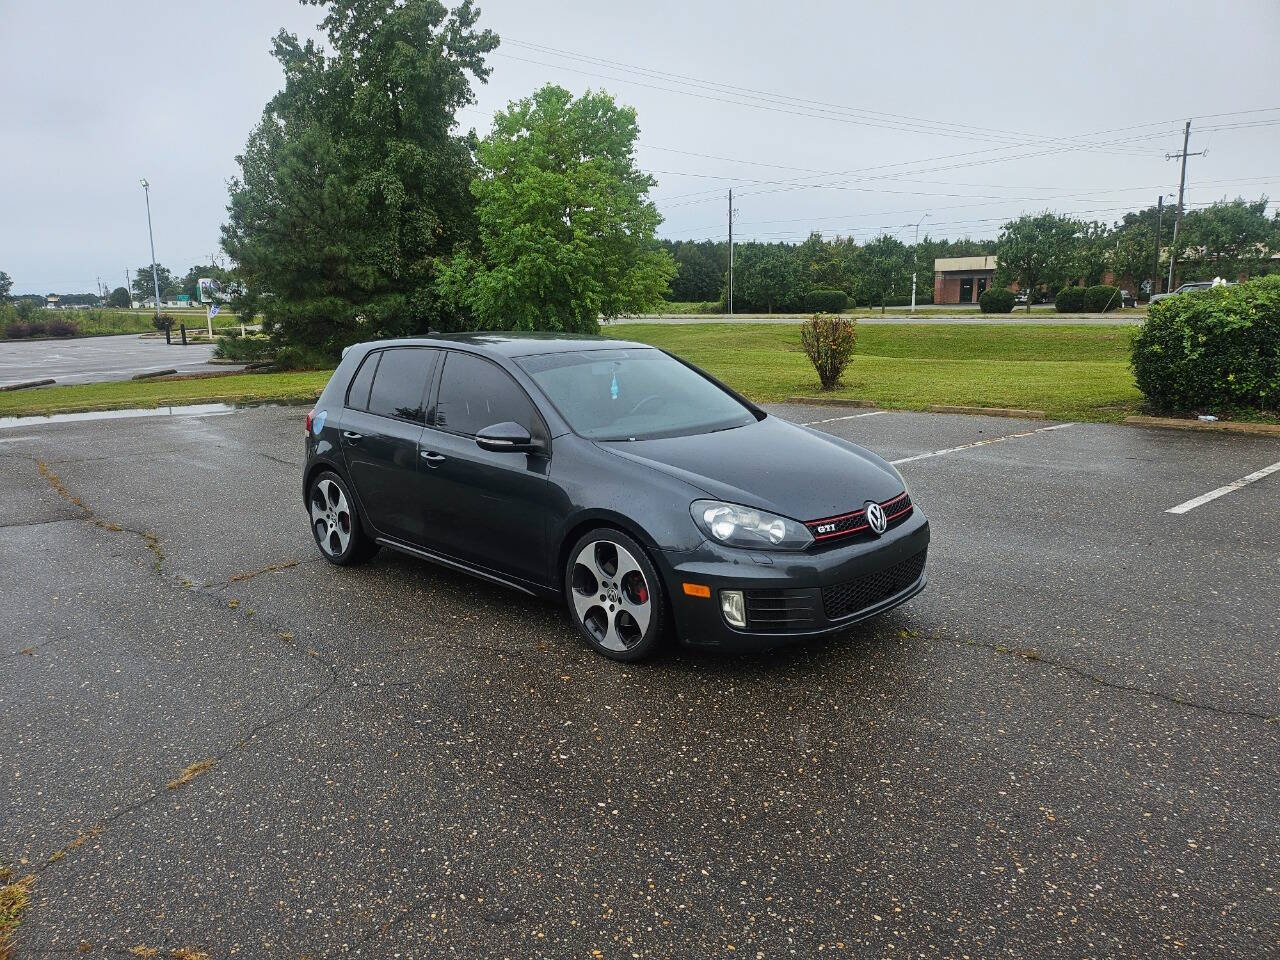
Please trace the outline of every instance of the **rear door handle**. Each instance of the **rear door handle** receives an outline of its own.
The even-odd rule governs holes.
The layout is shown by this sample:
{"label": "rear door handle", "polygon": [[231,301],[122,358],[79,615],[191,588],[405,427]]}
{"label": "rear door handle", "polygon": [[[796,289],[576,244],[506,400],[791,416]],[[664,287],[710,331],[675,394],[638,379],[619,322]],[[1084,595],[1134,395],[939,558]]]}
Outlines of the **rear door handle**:
{"label": "rear door handle", "polygon": [[445,456],[432,451],[422,450],[420,453],[421,458],[433,466],[445,460]]}
{"label": "rear door handle", "polygon": [[352,431],[343,431],[343,437],[347,440],[353,443],[357,442],[362,438],[362,434]]}

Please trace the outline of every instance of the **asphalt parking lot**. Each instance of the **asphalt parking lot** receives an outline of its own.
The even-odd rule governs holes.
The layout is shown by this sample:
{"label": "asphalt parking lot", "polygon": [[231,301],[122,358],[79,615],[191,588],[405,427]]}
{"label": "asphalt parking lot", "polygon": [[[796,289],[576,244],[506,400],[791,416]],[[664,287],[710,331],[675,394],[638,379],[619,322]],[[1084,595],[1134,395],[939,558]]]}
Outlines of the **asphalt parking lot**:
{"label": "asphalt parking lot", "polygon": [[137,946],[232,956],[510,957],[1049,956],[1275,956],[1280,950],[1280,471],[1177,513],[1168,512],[1280,461],[1280,440],[991,418],[777,406],[771,412],[856,440],[897,462],[933,526],[929,589],[906,605],[833,641],[745,658],[672,650],[648,665],[619,665],[590,654],[555,607],[385,551],[367,567],[336,570],[317,558],[299,495],[304,408],[263,407],[218,415],[36,424],[0,430],[0,576],[6,599],[0,658],[0,863],[36,876],[16,955],[120,955]]}
{"label": "asphalt parking lot", "polygon": [[143,338],[135,334],[112,336],[6,342],[0,361],[0,386],[51,378],[62,384],[126,380],[137,374],[173,369],[185,373],[235,370],[237,366],[209,364],[213,349],[211,344],[190,343],[185,347],[178,343],[176,330],[173,344],[166,344],[163,339]]}

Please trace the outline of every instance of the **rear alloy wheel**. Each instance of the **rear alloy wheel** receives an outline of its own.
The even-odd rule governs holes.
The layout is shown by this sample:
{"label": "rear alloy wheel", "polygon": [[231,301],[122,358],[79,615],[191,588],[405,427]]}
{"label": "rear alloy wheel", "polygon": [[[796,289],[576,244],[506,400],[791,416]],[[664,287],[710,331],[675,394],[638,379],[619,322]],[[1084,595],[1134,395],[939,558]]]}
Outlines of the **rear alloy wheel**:
{"label": "rear alloy wheel", "polygon": [[588,642],[605,657],[625,661],[639,660],[651,654],[658,644],[663,630],[664,612],[662,586],[656,571],[643,549],[628,536],[612,529],[599,529],[584,536],[572,549],[566,575],[566,592],[577,627]]}
{"label": "rear alloy wheel", "polygon": [[336,473],[324,471],[313,480],[308,497],[308,507],[313,535],[319,548],[327,560],[337,565],[349,565],[363,562],[377,552],[378,546],[362,530],[347,487]]}

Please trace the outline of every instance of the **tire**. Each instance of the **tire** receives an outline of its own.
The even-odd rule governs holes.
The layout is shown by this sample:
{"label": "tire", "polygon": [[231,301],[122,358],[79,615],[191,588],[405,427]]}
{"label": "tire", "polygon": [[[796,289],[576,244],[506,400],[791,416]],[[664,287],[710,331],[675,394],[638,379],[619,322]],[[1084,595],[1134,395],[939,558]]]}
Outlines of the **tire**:
{"label": "tire", "polygon": [[564,577],[564,589],[569,613],[582,638],[601,655],[621,662],[635,662],[650,656],[659,646],[665,634],[666,614],[665,594],[661,579],[646,552],[633,538],[612,528],[597,528],[580,537],[569,552]]}
{"label": "tire", "polygon": [[307,502],[313,536],[322,555],[331,563],[342,566],[355,565],[368,561],[380,548],[363,530],[351,492],[346,482],[335,472],[325,469],[315,476],[308,491]]}

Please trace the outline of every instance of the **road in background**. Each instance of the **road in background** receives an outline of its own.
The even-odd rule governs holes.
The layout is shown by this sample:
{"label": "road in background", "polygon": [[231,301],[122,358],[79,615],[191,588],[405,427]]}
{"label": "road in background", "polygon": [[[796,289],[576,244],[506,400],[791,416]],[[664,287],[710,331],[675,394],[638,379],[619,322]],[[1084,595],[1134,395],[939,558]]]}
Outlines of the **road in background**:
{"label": "road in background", "polygon": [[668,651],[650,664],[618,665],[587,651],[558,607],[385,551],[364,567],[334,568],[317,556],[300,493],[305,408],[264,407],[226,414],[32,424],[0,431],[0,576],[7,604],[0,649],[0,862],[36,874],[17,955],[191,948],[219,956],[735,957],[826,956],[1272,956],[1280,942],[1279,649],[1275,605],[1280,586],[1280,471],[1175,515],[1166,511],[1280,462],[1280,440],[978,417],[771,405],[770,412],[867,445],[900,467],[933,527],[928,589],[906,605],[832,640],[750,657]]}
{"label": "road in background", "polygon": [[[991,324],[1014,325],[1090,325],[1129,326],[1142,324],[1146,313],[1085,315],[1068,315],[1053,313],[1033,313],[1029,316],[1016,310],[1014,314],[982,314],[975,311],[963,314],[903,313],[852,317],[860,324]],[[799,324],[811,319],[812,314],[690,314],[686,315],[642,315],[619,317],[607,322],[611,325],[635,323],[678,324],[720,323],[727,324]]]}
{"label": "road in background", "polygon": [[59,384],[69,384],[130,379],[137,374],[175,368],[180,373],[240,369],[235,366],[209,364],[213,349],[212,344],[167,345],[163,339],[143,338],[136,334],[62,339],[7,341],[0,342],[0,386],[53,377]]}

